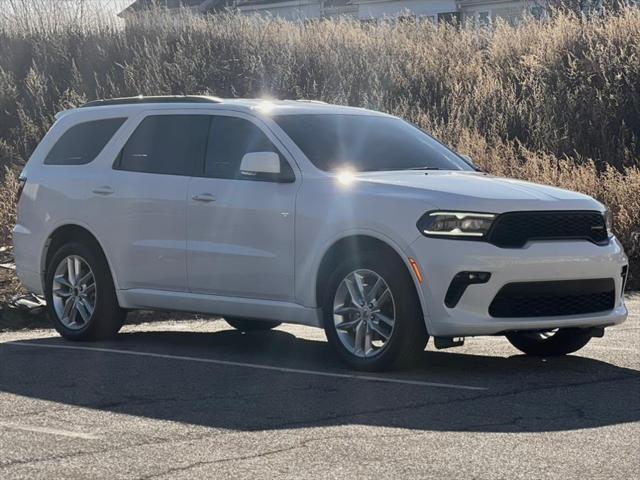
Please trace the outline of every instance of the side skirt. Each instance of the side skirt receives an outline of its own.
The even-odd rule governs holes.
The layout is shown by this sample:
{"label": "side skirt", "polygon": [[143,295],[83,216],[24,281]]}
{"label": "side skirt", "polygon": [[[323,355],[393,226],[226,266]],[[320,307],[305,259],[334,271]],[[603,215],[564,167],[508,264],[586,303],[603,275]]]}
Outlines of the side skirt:
{"label": "side skirt", "polygon": [[294,323],[321,328],[322,322],[321,309],[305,307],[295,303],[257,299],[200,294],[147,289],[129,289],[116,292],[121,306],[128,309],[152,309],[181,311],[223,316],[227,315],[241,317],[279,321],[287,323]]}

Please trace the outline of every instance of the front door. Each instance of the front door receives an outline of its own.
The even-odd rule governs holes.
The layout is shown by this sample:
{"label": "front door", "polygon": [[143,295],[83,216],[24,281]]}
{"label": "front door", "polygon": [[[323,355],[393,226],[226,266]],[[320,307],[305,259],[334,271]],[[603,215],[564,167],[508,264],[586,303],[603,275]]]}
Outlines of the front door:
{"label": "front door", "polygon": [[[273,135],[248,118],[220,114],[212,117],[207,152],[201,175],[190,180],[188,191],[187,222],[187,264],[189,288],[191,292],[260,299],[291,301],[294,295],[294,245],[295,197],[299,184],[291,165],[276,145],[277,141]],[[245,154],[265,151],[278,153],[280,160],[280,176],[251,174],[240,170],[240,164]]]}

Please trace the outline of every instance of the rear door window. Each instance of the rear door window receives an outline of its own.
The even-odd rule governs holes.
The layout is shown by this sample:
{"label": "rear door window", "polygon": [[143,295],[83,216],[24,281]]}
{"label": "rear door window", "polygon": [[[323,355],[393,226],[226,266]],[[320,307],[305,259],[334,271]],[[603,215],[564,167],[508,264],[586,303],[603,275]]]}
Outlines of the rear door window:
{"label": "rear door window", "polygon": [[111,118],[81,123],[74,126],[67,130],[59,139],[51,149],[45,159],[44,163],[48,165],[79,165],[88,164],[96,158],[126,119],[124,118]]}
{"label": "rear door window", "polygon": [[146,117],[137,128],[124,146],[116,166],[117,169],[129,171],[174,175],[192,175],[197,167],[201,165],[205,154],[210,121],[210,115],[155,115]]}

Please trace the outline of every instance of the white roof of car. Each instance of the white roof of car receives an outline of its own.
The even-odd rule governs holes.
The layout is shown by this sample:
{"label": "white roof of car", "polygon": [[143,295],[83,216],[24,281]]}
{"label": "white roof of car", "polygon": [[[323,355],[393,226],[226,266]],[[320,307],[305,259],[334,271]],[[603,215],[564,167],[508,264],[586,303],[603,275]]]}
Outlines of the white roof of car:
{"label": "white roof of car", "polygon": [[60,112],[55,118],[59,118],[73,113],[88,112],[124,112],[133,113],[141,110],[160,109],[216,109],[242,111],[268,116],[286,114],[325,114],[329,113],[338,114],[365,115],[387,115],[380,112],[360,108],[338,105],[312,100],[285,100],[263,99],[226,99],[204,96],[168,96],[164,97],[136,97],[116,99],[98,100],[90,102],[79,107]]}

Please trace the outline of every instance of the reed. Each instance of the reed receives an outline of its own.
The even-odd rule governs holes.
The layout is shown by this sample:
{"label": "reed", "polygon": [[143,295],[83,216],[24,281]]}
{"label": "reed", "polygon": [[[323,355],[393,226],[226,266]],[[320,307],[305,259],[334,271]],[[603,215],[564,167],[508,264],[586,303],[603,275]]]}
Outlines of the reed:
{"label": "reed", "polygon": [[[493,29],[434,25],[426,21],[383,22],[367,25],[347,20],[317,21],[301,24],[235,15],[197,16],[186,13],[147,16],[125,26],[112,16],[74,15],[74,11],[20,13],[18,0],[10,0],[16,7],[11,15],[0,15],[0,164],[13,172],[22,165],[52,123],[56,112],[91,99],[142,94],[212,94],[229,97],[309,98],[382,110],[406,117],[429,130],[462,153],[471,154],[488,172],[556,185],[590,194],[608,205],[616,216],[616,232],[631,257],[633,284],[640,284],[640,9],[630,8],[590,21],[565,13],[558,13],[548,22],[527,21],[516,27],[498,23]],[[13,214],[10,189],[15,187],[14,173],[8,173],[2,182],[0,242],[8,241]]]}

